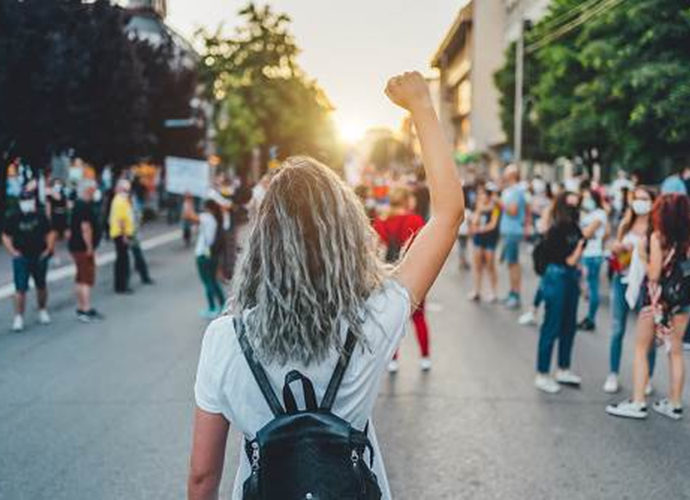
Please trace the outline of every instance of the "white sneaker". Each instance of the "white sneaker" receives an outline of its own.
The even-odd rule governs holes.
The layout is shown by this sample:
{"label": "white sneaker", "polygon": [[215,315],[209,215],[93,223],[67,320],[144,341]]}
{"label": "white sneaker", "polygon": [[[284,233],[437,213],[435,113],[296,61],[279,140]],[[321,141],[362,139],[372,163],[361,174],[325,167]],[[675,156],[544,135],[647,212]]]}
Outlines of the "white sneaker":
{"label": "white sneaker", "polygon": [[616,373],[612,373],[607,376],[605,383],[603,387],[603,391],[610,394],[617,393],[620,389],[618,377]]}
{"label": "white sneaker", "polygon": [[423,357],[420,362],[420,366],[422,371],[428,371],[431,369],[432,365],[431,359],[428,357]]}
{"label": "white sneaker", "polygon": [[647,382],[649,383],[645,386],[645,390],[644,392],[645,396],[649,396],[653,394],[654,392],[654,388],[651,383],[652,382]]}
{"label": "white sneaker", "polygon": [[558,393],[561,389],[559,385],[551,376],[542,374],[538,374],[535,379],[534,383],[536,388],[542,391],[547,393],[552,394]]}
{"label": "white sneaker", "polygon": [[12,325],[12,331],[15,332],[19,332],[23,330],[24,328],[24,321],[22,316],[20,315],[15,315]]}
{"label": "white sneaker", "polygon": [[536,315],[533,310],[529,310],[521,315],[518,320],[518,324],[522,326],[533,326],[537,324],[537,320]]}
{"label": "white sneaker", "polygon": [[560,384],[579,386],[581,383],[581,377],[575,374],[570,370],[560,370],[560,369],[556,371],[555,380]]}
{"label": "white sneaker", "polygon": [[652,408],[658,413],[674,420],[680,420],[683,415],[683,411],[682,407],[676,407],[672,405],[668,399],[663,399],[654,403]]}
{"label": "white sneaker", "polygon": [[39,323],[43,325],[47,325],[51,323],[51,318],[49,314],[46,309],[42,309],[40,310],[39,311]]}
{"label": "white sneaker", "polygon": [[394,374],[398,372],[399,368],[399,364],[397,360],[394,360],[390,361],[387,367],[387,369],[390,374]]}
{"label": "white sneaker", "polygon": [[605,412],[611,415],[625,418],[642,419],[647,418],[648,413],[646,404],[642,403],[637,403],[630,400],[626,400],[617,404],[608,405]]}
{"label": "white sneaker", "polygon": [[498,298],[495,293],[491,293],[485,299],[488,304],[494,304],[498,303]]}

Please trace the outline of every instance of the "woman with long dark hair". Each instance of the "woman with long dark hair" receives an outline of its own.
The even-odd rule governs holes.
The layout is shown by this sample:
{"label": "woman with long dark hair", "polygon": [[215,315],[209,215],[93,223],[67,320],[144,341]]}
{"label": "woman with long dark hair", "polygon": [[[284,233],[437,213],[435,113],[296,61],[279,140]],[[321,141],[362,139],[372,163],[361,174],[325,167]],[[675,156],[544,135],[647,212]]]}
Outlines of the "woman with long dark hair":
{"label": "woman with long dark hair", "polygon": [[685,297],[680,303],[671,302],[664,289],[673,286],[678,265],[688,260],[690,252],[690,200],[686,194],[665,194],[656,200],[652,213],[653,232],[650,237],[648,253],[640,246],[642,260],[646,262],[648,283],[646,293],[647,304],[638,318],[633,367],[633,398],[610,406],[605,409],[611,415],[629,418],[643,419],[648,415],[645,392],[649,372],[647,353],[655,339],[665,346],[669,355],[670,381],[669,397],[654,403],[653,410],[676,421],[682,417],[682,396],[684,380],[684,365],[682,339],[688,324],[690,305]]}
{"label": "woman with long dark hair", "polygon": [[[271,183],[259,208],[235,282],[234,315],[220,318],[210,325],[203,340],[195,387],[196,407],[193,445],[188,490],[190,499],[216,498],[222,474],[229,424],[235,425],[248,441],[242,453],[232,499],[242,499],[242,483],[250,478],[256,479],[263,466],[263,451],[256,440],[257,432],[272,420],[280,404],[275,393],[272,398],[262,396],[263,389],[283,388],[283,394],[291,395],[286,376],[298,372],[311,407],[324,398],[336,365],[346,365],[336,394],[329,390],[328,406],[333,414],[351,426],[350,432],[372,445],[342,457],[349,473],[348,477],[320,477],[315,489],[297,495],[282,491],[282,498],[339,498],[332,493],[319,491],[320,485],[348,480],[365,464],[372,464],[384,500],[391,498],[373,424],[368,426],[382,376],[405,331],[411,312],[422,302],[441,269],[453,245],[464,213],[464,196],[452,154],[434,110],[426,81],[416,71],[390,79],[386,92],[392,101],[410,112],[418,133],[431,197],[431,215],[394,269],[386,265],[378,254],[378,239],[355,193],[331,169],[309,157],[293,157],[285,161]],[[289,464],[304,473],[310,456],[301,456]],[[287,483],[271,483],[270,488],[291,488],[300,477],[293,477]],[[283,412],[294,409],[295,399],[286,397]],[[264,376],[255,376],[258,362],[263,368]],[[257,483],[246,482],[248,489]]]}
{"label": "woman with long dark hair", "polygon": [[[630,267],[634,250],[642,245],[647,248],[652,227],[651,216],[655,193],[643,187],[637,187],[632,193],[632,201],[625,203],[629,207],[618,228],[615,240],[611,246],[610,266],[613,272],[611,284],[611,333],[609,355],[610,370],[603,387],[604,391],[608,393],[618,392],[620,388],[619,377],[623,343],[630,311],[638,308],[631,308],[626,299]],[[649,352],[648,360],[650,381],[653,374],[655,363],[655,349],[651,346]],[[653,391],[650,383],[645,390],[649,395]]]}
{"label": "woman with long dark hair", "polygon": [[[535,379],[535,385],[538,389],[548,393],[556,393],[560,391],[560,384],[580,386],[581,378],[571,371],[571,358],[574,339],[577,328],[577,310],[579,298],[579,272],[577,268],[583,252],[585,241],[578,223],[579,209],[579,198],[577,194],[565,190],[557,196],[552,210],[551,225],[544,240],[542,253],[546,269],[541,281],[540,287],[545,305],[545,315],[540,331],[537,354],[537,375]],[[550,374],[551,359],[554,346],[558,341],[558,368],[554,378]]]}

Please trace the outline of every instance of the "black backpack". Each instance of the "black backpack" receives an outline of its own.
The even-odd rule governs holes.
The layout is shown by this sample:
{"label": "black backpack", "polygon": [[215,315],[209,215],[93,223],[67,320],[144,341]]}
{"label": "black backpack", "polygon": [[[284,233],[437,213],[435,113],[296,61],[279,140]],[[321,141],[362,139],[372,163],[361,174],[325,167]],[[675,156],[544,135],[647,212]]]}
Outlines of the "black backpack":
{"label": "black backpack", "polygon": [[[284,409],[280,404],[263,368],[256,358],[246,336],[243,322],[236,316],[234,323],[242,351],[258,385],[275,418],[258,431],[254,440],[245,439],[245,448],[252,471],[243,488],[243,500],[379,500],[382,495],[375,475],[371,470],[374,458],[373,446],[367,436],[367,428],[363,431],[356,430],[347,422],[330,412],[356,343],[356,337],[349,331],[344,348],[345,354],[339,361],[332,376],[320,406],[317,406],[314,389],[310,380],[297,370],[290,371],[286,376],[283,391]],[[306,410],[299,410],[289,384],[300,380],[303,389]],[[364,451],[369,449],[369,465],[364,460]]]}
{"label": "black backpack", "polygon": [[533,266],[534,270],[537,275],[541,276],[545,273],[548,263],[546,257],[546,237],[541,237],[536,243],[533,250],[532,254]]}
{"label": "black backpack", "polygon": [[669,271],[661,278],[660,283],[662,291],[661,298],[662,302],[673,312],[685,306],[690,305],[690,260],[686,258],[674,258]]}

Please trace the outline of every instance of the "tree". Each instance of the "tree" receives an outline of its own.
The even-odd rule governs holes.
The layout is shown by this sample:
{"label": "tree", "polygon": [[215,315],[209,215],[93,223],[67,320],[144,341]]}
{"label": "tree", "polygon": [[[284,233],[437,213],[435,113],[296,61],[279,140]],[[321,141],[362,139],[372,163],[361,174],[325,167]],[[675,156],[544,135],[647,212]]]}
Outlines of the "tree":
{"label": "tree", "polygon": [[[645,169],[659,176],[663,173],[662,165],[670,166],[690,154],[690,119],[686,111],[690,105],[690,53],[690,6],[681,7],[674,0],[636,0],[635,2],[596,4],[606,8],[582,25],[528,55],[526,65],[538,68],[538,73],[531,77],[525,92],[531,107],[526,123],[535,127],[543,149],[548,155],[575,158],[590,166],[597,161],[605,167],[618,165],[628,169]],[[576,0],[554,0],[547,15],[527,37],[527,46],[563,24],[558,23],[581,4]],[[502,114],[511,113],[512,91],[507,75],[511,61],[496,76],[502,94]]]}
{"label": "tree", "polygon": [[281,157],[297,154],[308,154],[327,162],[338,162],[338,154],[336,136],[330,115],[332,108],[324,93],[313,80],[309,79],[299,67],[296,61],[299,50],[290,31],[290,17],[276,13],[268,6],[261,8],[252,3],[238,12],[245,22],[228,38],[219,31],[214,34],[201,32],[205,46],[200,71],[209,98],[214,104],[214,126],[219,153],[227,161],[243,166],[254,148],[261,148],[263,159],[267,158],[270,149],[276,148]]}

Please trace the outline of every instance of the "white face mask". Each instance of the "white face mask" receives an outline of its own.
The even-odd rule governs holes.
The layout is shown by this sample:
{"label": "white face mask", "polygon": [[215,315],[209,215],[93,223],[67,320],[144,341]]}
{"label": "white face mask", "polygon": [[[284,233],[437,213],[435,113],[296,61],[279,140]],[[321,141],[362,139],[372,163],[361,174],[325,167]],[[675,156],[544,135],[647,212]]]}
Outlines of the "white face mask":
{"label": "white face mask", "polygon": [[581,205],[583,210],[587,212],[591,212],[597,208],[596,205],[595,201],[591,198],[584,198]]}
{"label": "white face mask", "polygon": [[637,215],[646,215],[650,213],[652,208],[652,203],[648,200],[634,200],[632,203],[632,208],[633,212]]}
{"label": "white face mask", "polygon": [[21,200],[19,203],[19,207],[21,212],[24,213],[30,213],[35,212],[36,208],[36,204],[35,200],[29,200]]}

